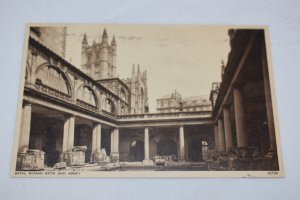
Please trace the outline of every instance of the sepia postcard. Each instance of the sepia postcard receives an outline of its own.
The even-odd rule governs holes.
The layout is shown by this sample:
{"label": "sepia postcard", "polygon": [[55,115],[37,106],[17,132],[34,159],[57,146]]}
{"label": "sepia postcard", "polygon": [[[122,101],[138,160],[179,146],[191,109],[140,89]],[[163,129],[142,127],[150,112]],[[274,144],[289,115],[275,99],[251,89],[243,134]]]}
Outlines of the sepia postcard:
{"label": "sepia postcard", "polygon": [[211,26],[189,25],[140,25],[94,24],[29,24],[26,28],[19,99],[12,157],[11,177],[145,177],[172,178],[226,177],[284,177],[271,62],[268,29],[263,26]]}

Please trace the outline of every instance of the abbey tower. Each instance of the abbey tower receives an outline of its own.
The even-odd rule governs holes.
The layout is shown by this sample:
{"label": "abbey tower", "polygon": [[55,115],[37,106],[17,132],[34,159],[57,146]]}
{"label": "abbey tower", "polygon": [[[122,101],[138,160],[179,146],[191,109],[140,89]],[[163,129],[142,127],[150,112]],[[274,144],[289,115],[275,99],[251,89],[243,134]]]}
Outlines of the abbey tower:
{"label": "abbey tower", "polygon": [[116,43],[115,38],[114,36],[112,40],[109,45],[106,29],[104,29],[101,42],[97,43],[94,41],[92,45],[88,45],[87,35],[85,33],[82,42],[82,52],[81,67],[84,72],[90,76],[95,80],[105,79],[110,78],[115,78],[116,76]]}
{"label": "abbey tower", "polygon": [[109,44],[108,38],[108,34],[105,28],[102,35],[101,41],[97,43],[94,41],[92,45],[88,44],[87,36],[85,33],[82,40],[81,68],[85,73],[104,86],[109,89],[117,95],[123,97],[121,98],[126,99],[129,104],[129,109],[124,112],[121,105],[119,109],[121,114],[141,114],[149,112],[148,99],[147,74],[146,70],[141,72],[139,64],[137,67],[137,72],[133,64],[131,78],[123,79],[122,80],[117,77],[116,54],[116,46],[117,48],[116,40],[114,36]]}

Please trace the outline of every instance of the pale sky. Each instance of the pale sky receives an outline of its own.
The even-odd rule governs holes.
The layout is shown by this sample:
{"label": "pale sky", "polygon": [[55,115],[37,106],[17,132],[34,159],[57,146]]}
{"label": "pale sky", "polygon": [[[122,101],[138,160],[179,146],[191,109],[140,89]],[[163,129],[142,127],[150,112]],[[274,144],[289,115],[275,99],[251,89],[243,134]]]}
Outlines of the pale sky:
{"label": "pale sky", "polygon": [[167,94],[171,94],[176,89],[183,97],[201,95],[209,95],[212,82],[221,81],[221,60],[227,61],[227,57],[230,49],[229,42],[229,38],[227,33],[228,27],[216,26],[175,26],[131,25],[79,25],[67,27],[67,32],[66,59],[79,68],[81,63],[81,41],[85,32],[90,46],[94,40],[98,43],[101,39],[104,28],[106,28],[110,42],[114,34],[115,35],[117,46],[117,74],[120,79],[131,77],[132,65],[140,64],[141,71],[147,70],[148,82],[148,92],[150,112],[156,112],[156,99]]}

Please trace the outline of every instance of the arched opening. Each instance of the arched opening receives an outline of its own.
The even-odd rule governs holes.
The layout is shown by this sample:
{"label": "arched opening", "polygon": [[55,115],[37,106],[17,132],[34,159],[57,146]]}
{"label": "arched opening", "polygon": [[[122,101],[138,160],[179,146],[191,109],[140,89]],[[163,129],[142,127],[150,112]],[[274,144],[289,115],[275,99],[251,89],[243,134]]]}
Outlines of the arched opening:
{"label": "arched opening", "polygon": [[160,140],[157,144],[157,155],[162,156],[170,156],[174,157],[174,158],[178,156],[177,153],[178,155],[177,145],[175,141],[167,139],[164,139]]}
{"label": "arched opening", "polygon": [[105,98],[104,107],[103,105],[103,110],[104,110],[110,113],[115,114],[116,109],[114,103],[111,99],[107,98],[106,100]]}
{"label": "arched opening", "polygon": [[38,82],[62,93],[69,95],[71,95],[69,84],[65,75],[64,73],[57,68],[53,66],[48,65],[48,66],[41,67],[37,72],[36,77],[36,82]]}
{"label": "arched opening", "polygon": [[121,87],[120,94],[120,98],[125,101],[126,101],[126,94],[124,89],[122,88]]}
{"label": "arched opening", "polygon": [[202,153],[202,140],[200,139],[197,139],[190,141],[188,147],[188,157],[190,161],[201,161],[203,160]]}
{"label": "arched opening", "polygon": [[99,107],[97,105],[97,100],[96,96],[94,92],[90,87],[86,86],[83,86],[79,88],[77,94],[77,99],[78,99],[82,101],[95,107]]}
{"label": "arched opening", "polygon": [[28,76],[30,75],[29,70],[29,66],[28,61],[26,66],[25,73],[25,82],[29,82],[30,77]]}
{"label": "arched opening", "polygon": [[130,152],[129,157],[130,161],[135,162],[139,161],[143,161],[144,157],[144,142],[140,140],[136,140],[130,143]]}

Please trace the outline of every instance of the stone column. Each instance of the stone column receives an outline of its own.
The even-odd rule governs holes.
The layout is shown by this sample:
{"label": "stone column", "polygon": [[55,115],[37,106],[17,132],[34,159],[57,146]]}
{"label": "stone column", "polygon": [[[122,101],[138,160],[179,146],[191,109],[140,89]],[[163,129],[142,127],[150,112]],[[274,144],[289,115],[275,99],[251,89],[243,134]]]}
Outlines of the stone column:
{"label": "stone column", "polygon": [[114,151],[114,128],[111,132],[111,144],[110,148],[111,146],[111,151],[109,152],[113,153]]}
{"label": "stone column", "polygon": [[222,119],[218,119],[218,131],[219,147],[219,151],[225,151],[225,142],[224,131],[224,127]]}
{"label": "stone column", "polygon": [[119,153],[119,129],[116,128],[115,130],[114,141],[114,151],[115,153]]}
{"label": "stone column", "polygon": [[150,129],[146,128],[144,130],[144,151],[145,155],[144,156],[144,160],[149,160],[149,130]]}
{"label": "stone column", "polygon": [[234,103],[235,117],[236,127],[237,143],[237,147],[239,148],[243,148],[247,147],[247,137],[245,127],[245,119],[244,106],[241,92],[240,88],[234,88],[233,94],[234,96]]}
{"label": "stone column", "polygon": [[232,148],[232,133],[230,117],[229,112],[229,108],[230,107],[226,106],[223,108],[224,122],[225,139],[226,149],[226,151],[230,151]]}
{"label": "stone column", "polygon": [[214,129],[215,143],[215,150],[218,151],[219,151],[219,144],[218,129],[218,125],[216,124],[214,125]]}
{"label": "stone column", "polygon": [[179,128],[179,161],[184,161],[185,159],[185,149],[184,134],[184,128],[185,127],[181,126]]}
{"label": "stone column", "polygon": [[269,151],[273,152],[276,148],[276,138],[275,133],[274,120],[272,104],[271,91],[270,86],[270,82],[269,77],[268,68],[265,51],[265,48],[262,49],[263,55],[262,54],[263,62],[263,69],[264,87],[265,99],[266,103],[267,117],[268,127],[270,143],[270,147]]}
{"label": "stone column", "polygon": [[90,159],[91,162],[97,162],[99,161],[99,157],[101,148],[101,124],[97,124],[93,127],[92,136],[92,155]]}
{"label": "stone column", "polygon": [[149,159],[149,128],[145,128],[144,131],[144,153],[145,153],[143,162],[144,164],[148,164],[152,165],[153,164],[152,160]]}
{"label": "stone column", "polygon": [[63,152],[69,151],[72,150],[72,149],[74,145],[74,140],[75,122],[75,118],[74,116],[70,116],[69,118],[68,116],[64,123],[63,143]]}
{"label": "stone column", "polygon": [[93,152],[99,149],[100,151],[101,147],[101,124],[96,124],[98,125],[95,125],[93,129],[92,144],[92,150]]}
{"label": "stone column", "polygon": [[24,152],[26,148],[27,150],[29,147],[30,136],[31,118],[32,106],[31,104],[26,102],[27,103],[24,103],[22,110],[22,118],[21,127],[20,132],[21,130],[19,145],[19,152]]}
{"label": "stone column", "polygon": [[119,160],[119,130],[118,128],[114,128],[111,134],[111,162],[118,162]]}
{"label": "stone column", "polygon": [[70,117],[66,117],[64,124],[63,141],[63,145],[61,157],[61,162],[66,162],[67,166],[71,165],[72,161],[72,149],[74,145],[74,141],[75,123],[75,117],[73,116],[68,116]]}

